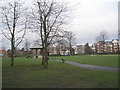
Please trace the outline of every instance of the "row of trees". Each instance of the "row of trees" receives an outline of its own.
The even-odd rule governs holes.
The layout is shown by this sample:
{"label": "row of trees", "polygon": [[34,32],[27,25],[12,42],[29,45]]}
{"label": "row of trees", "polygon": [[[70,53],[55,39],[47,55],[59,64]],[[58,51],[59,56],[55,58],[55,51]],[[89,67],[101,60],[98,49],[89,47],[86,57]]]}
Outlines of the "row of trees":
{"label": "row of trees", "polygon": [[[42,66],[43,64],[44,68],[48,68],[48,59],[47,61],[48,53],[48,47],[51,45],[59,44],[63,44],[63,41],[67,42],[69,47],[70,47],[70,53],[72,56],[72,43],[73,43],[75,39],[74,37],[75,35],[71,32],[69,32],[63,29],[63,28],[68,22],[68,16],[69,8],[67,5],[67,3],[56,2],[53,0],[36,0],[38,1],[34,1],[34,5],[31,6],[33,7],[25,7],[25,4],[21,3],[22,2],[14,1],[8,2],[3,5],[1,5],[1,9],[2,27],[3,27],[1,30],[2,34],[11,42],[11,66],[15,65],[14,64],[14,52],[17,47],[23,40],[27,31],[28,30],[37,33],[39,37],[38,42],[39,44],[40,42],[43,48],[42,51]],[[101,33],[100,36],[97,37],[97,40],[102,41],[106,40],[105,39],[105,33]],[[26,40],[25,47],[26,45],[26,50],[28,50],[27,45],[28,47],[28,44]],[[87,48],[87,45],[86,46]]]}
{"label": "row of trees", "polygon": [[[26,6],[22,3],[17,1],[8,2],[1,6],[2,25],[1,33],[11,42],[11,66],[14,66],[14,52],[17,47],[23,40],[25,36],[26,32],[26,30],[29,30],[37,33],[39,37],[39,41],[37,42],[40,42],[43,48],[42,51],[42,66],[43,64],[44,68],[48,68],[48,62],[47,58],[48,56],[47,51],[48,53],[48,48],[51,44],[55,44],[56,42],[60,42],[64,37],[68,41],[70,49],[70,51],[71,51],[74,34],[71,32],[65,31],[63,28],[63,26],[65,26],[67,22],[67,13],[69,10],[67,3],[56,2],[53,0],[36,0],[38,1],[34,1],[34,5],[31,6],[33,7],[24,7]],[[28,47],[28,43],[26,41],[26,50],[28,50],[27,45]]]}

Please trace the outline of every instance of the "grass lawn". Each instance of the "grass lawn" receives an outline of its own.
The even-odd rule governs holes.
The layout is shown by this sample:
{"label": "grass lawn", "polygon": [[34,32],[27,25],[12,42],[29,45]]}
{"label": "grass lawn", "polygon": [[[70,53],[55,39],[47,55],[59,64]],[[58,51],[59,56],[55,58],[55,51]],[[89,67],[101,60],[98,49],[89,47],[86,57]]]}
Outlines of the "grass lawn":
{"label": "grass lawn", "polygon": [[96,56],[94,55],[95,56],[89,55],[85,55],[81,56],[63,56],[55,57],[51,57],[52,60],[53,58],[57,60],[61,60],[62,57],[64,60],[71,61],[83,64],[95,65],[100,66],[114,67],[118,67],[118,56],[111,56],[97,55]]}
{"label": "grass lawn", "polygon": [[[118,88],[118,73],[111,72],[107,71],[101,71],[88,69],[84,68],[76,67],[66,63],[57,62],[53,61],[49,61],[49,69],[47,70],[41,69],[40,65],[42,60],[36,59],[17,58],[15,60],[15,65],[14,67],[10,67],[10,58],[3,58],[2,63],[3,63],[2,67],[3,73],[3,78],[2,82],[3,88]],[[67,61],[67,58],[66,59]]]}

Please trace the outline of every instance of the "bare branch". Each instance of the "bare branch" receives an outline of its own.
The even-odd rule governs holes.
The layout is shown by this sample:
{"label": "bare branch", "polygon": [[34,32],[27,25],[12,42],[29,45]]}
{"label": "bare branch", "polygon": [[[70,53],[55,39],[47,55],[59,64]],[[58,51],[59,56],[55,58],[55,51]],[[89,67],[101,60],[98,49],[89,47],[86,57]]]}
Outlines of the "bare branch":
{"label": "bare branch", "polygon": [[1,30],[1,31],[4,36],[5,37],[9,40],[11,41],[11,38],[7,35],[5,34],[3,30]]}
{"label": "bare branch", "polygon": [[[20,41],[17,43],[15,47],[16,47],[22,42],[26,32],[27,26],[27,16],[26,18],[25,27],[24,25],[25,29]],[[19,39],[18,38],[18,40],[19,40]]]}
{"label": "bare branch", "polygon": [[7,24],[9,30],[12,36],[12,34],[13,34],[10,27],[8,18],[6,13],[5,12],[5,17]]}

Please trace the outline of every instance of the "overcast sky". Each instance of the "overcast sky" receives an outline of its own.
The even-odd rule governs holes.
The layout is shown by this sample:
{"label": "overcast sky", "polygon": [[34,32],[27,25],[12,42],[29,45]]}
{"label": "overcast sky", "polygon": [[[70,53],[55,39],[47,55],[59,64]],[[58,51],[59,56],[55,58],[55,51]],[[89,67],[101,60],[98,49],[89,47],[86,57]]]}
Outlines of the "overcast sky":
{"label": "overcast sky", "polygon": [[78,44],[79,43],[83,43],[83,44],[87,42],[92,43],[96,42],[95,41],[96,36],[97,37],[100,32],[100,31],[105,30],[108,34],[108,38],[109,40],[118,38],[118,2],[119,0],[76,0],[77,2],[79,1],[80,4],[79,9],[77,9],[74,17],[72,23],[73,24],[72,27],[73,32],[76,34]]}
{"label": "overcast sky", "polygon": [[[70,26],[68,27],[67,28],[68,32],[69,30],[73,31],[74,34],[75,32],[77,44],[85,44],[87,42],[91,44],[95,43],[95,38],[99,35],[100,31],[101,31],[105,30],[108,34],[108,40],[117,39],[118,37],[118,1],[120,0],[66,0],[71,3],[71,6],[76,6],[75,9],[74,13],[71,16]],[[3,42],[3,45],[6,45],[8,49],[10,45],[8,42]],[[25,0],[28,2],[29,2],[29,0]]]}

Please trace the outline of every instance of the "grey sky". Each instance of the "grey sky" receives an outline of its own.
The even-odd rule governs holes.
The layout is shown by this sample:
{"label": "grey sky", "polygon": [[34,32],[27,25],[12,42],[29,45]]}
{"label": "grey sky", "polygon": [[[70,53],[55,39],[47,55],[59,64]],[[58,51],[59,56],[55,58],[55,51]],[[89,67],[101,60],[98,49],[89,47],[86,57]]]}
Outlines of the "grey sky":
{"label": "grey sky", "polygon": [[75,17],[72,22],[73,23],[72,28],[73,31],[76,35],[78,44],[79,43],[87,43],[85,42],[93,43],[95,42],[95,38],[97,37],[100,32],[100,31],[105,30],[108,34],[108,38],[109,40],[118,38],[118,1],[120,0],[75,0],[80,2],[80,6],[79,9],[76,10]]}
{"label": "grey sky", "polygon": [[[70,30],[74,32],[76,35],[76,39],[78,40],[76,40],[78,44],[85,44],[87,42],[93,44],[95,42],[95,38],[97,37],[100,32],[100,31],[105,30],[108,34],[108,39],[110,40],[119,38],[118,37],[118,1],[120,0],[66,0],[74,6],[76,5],[77,7],[74,12],[71,16],[70,26],[68,27],[67,28],[68,32]],[[5,44],[8,42],[4,42],[3,45],[8,45],[7,48],[8,48],[10,44]],[[31,3],[28,1],[30,0],[27,0],[25,1],[29,2],[28,4],[30,4]],[[33,37],[34,39],[34,36]]]}

